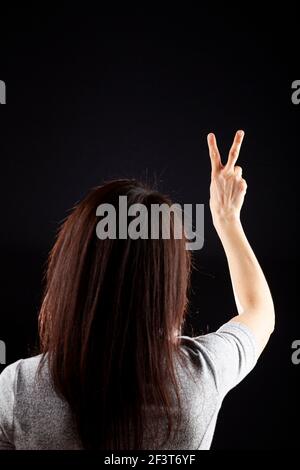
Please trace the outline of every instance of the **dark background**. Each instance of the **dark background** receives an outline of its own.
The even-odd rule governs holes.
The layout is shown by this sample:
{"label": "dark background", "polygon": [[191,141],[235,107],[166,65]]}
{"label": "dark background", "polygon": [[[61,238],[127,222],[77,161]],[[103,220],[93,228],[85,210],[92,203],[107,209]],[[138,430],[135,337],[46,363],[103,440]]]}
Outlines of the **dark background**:
{"label": "dark background", "polygon": [[69,209],[89,188],[113,177],[136,177],[158,182],[159,188],[181,203],[205,203],[205,247],[196,254],[198,269],[194,274],[190,323],[195,333],[212,331],[236,313],[225,256],[212,226],[208,206],[210,166],[206,145],[206,133],[216,132],[224,157],[237,129],[245,129],[246,135],[239,162],[249,185],[242,218],[248,236],[266,273],[274,298],[277,314],[276,330],[254,372],[226,398],[220,414],[213,445],[213,449],[274,449],[296,447],[299,442],[295,428],[300,418],[299,387],[300,367],[291,363],[291,342],[300,338],[298,273],[299,255],[297,227],[297,208],[299,143],[298,128],[300,107],[291,103],[291,82],[300,78],[297,45],[298,18],[294,9],[259,11],[215,7],[154,13],[141,10],[114,13],[61,9],[50,12],[24,9],[2,10],[1,15],[0,50],[1,54],[0,77],[7,85],[7,105],[0,108],[1,208],[1,310],[0,339],[7,343],[7,364],[30,354],[36,341],[37,320],[44,264],[58,225]]}

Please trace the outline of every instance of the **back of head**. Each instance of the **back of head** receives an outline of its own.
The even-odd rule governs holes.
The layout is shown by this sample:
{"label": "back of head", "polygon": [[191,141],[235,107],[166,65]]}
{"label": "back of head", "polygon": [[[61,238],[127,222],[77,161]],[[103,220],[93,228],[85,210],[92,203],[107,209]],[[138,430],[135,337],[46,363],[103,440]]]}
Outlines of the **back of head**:
{"label": "back of head", "polygon": [[169,198],[134,180],[116,180],[94,189],[77,205],[61,227],[55,244],[49,256],[45,294],[40,314],[40,334],[42,350],[47,358],[56,391],[67,400],[74,417],[83,446],[92,449],[118,449],[141,448],[146,417],[145,410],[148,404],[160,407],[167,417],[169,436],[174,426],[170,410],[173,388],[180,407],[174,362],[174,358],[181,353],[175,334],[180,331],[185,317],[190,268],[189,252],[185,248],[185,238],[174,238],[174,218],[171,216],[171,235],[168,239],[161,237],[154,239],[111,238],[99,239],[95,231],[100,218],[95,215],[100,204],[110,204],[115,207],[117,228],[119,221],[119,196],[127,196],[128,206],[136,203],[145,205],[149,209],[152,204],[172,204]]}

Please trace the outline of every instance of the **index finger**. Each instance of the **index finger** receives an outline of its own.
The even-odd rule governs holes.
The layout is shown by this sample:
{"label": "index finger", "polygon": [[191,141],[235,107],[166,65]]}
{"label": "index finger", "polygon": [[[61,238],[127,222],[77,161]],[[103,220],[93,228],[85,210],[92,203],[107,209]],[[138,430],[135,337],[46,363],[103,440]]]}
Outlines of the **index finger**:
{"label": "index finger", "polygon": [[235,164],[239,156],[241,146],[244,136],[245,132],[241,130],[237,132],[236,132],[234,140],[231,148],[229,154],[227,163],[225,167],[228,170],[233,170]]}
{"label": "index finger", "polygon": [[212,172],[214,172],[218,170],[222,166],[220,154],[218,149],[215,135],[213,133],[209,133],[207,137],[209,152],[211,163]]}

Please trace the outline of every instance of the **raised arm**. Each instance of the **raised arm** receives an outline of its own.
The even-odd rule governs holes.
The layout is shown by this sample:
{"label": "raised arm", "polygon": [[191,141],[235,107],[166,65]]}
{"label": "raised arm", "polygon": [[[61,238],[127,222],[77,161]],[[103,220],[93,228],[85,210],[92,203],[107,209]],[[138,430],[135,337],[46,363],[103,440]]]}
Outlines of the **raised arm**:
{"label": "raised arm", "polygon": [[214,134],[208,134],[208,144],[212,170],[210,192],[210,207],[214,226],[222,243],[227,259],[237,307],[239,315],[234,317],[230,321],[243,323],[251,329],[257,340],[259,354],[261,353],[268,341],[270,336],[274,329],[275,317],[272,297],[266,279],[244,232],[240,219],[240,213],[247,188],[246,182],[242,177],[242,168],[236,165],[244,135],[244,131],[238,131],[235,136],[233,144],[230,150],[227,163],[223,166]]}

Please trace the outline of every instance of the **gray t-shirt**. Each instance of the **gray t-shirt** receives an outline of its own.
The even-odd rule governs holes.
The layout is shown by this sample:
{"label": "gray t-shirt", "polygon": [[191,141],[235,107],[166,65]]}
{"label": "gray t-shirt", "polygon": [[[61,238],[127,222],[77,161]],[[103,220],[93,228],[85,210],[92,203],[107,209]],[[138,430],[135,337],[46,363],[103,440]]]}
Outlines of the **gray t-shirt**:
{"label": "gray t-shirt", "polygon": [[[209,449],[212,441],[218,413],[223,399],[229,390],[233,388],[249,373],[256,363],[257,355],[255,339],[251,331],[244,325],[234,322],[228,322],[215,332],[196,337],[181,336],[182,347],[188,360],[188,369],[178,365],[178,377],[180,385],[180,394],[183,412],[180,426],[174,438],[163,449],[182,450]],[[47,365],[43,369],[40,377],[37,381],[36,373],[41,355],[18,361],[6,367],[0,376],[0,449],[26,449],[30,450],[49,449],[81,449],[80,443],[68,404],[56,394],[52,386]],[[146,428],[143,448],[155,450],[151,435],[159,436],[165,428],[165,423],[158,410],[149,409],[151,420],[151,430]]]}

